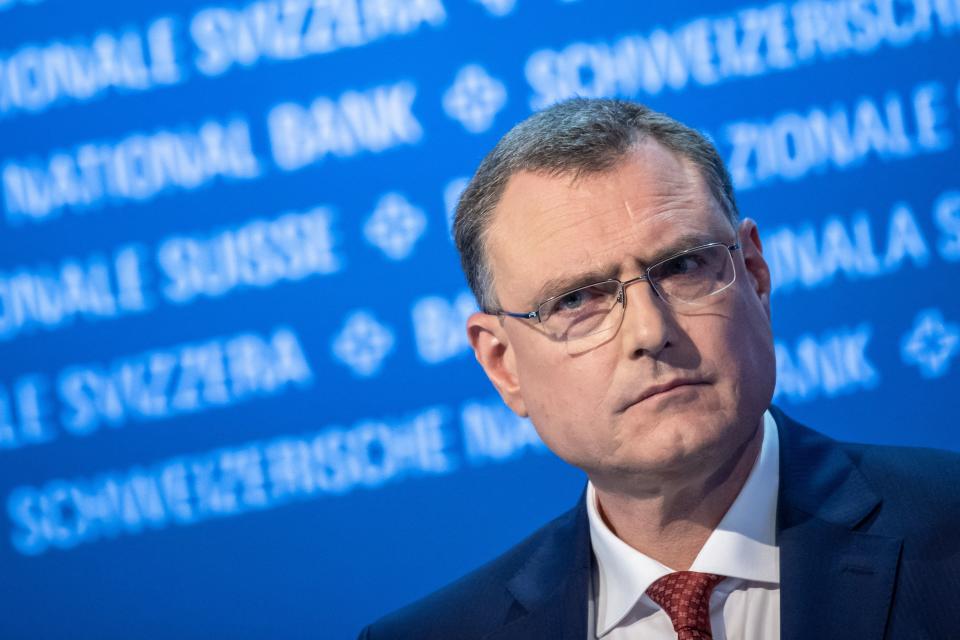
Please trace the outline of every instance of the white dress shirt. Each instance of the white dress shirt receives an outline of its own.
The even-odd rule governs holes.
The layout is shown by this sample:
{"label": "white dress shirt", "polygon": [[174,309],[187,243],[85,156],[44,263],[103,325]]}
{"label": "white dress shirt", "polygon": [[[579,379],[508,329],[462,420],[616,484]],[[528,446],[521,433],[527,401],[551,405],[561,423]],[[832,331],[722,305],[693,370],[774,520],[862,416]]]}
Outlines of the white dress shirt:
{"label": "white dress shirt", "polygon": [[[779,476],[779,446],[776,424],[769,411],[764,414],[764,429],[761,451],[740,493],[700,551],[689,570],[728,576],[714,588],[710,601],[710,618],[714,640],[780,640],[779,550],[774,542]],[[675,571],[624,543],[607,526],[598,512],[595,488],[588,482],[587,503],[591,542],[595,559],[588,619],[588,637],[600,640],[677,639],[668,615],[644,593],[658,578]]]}

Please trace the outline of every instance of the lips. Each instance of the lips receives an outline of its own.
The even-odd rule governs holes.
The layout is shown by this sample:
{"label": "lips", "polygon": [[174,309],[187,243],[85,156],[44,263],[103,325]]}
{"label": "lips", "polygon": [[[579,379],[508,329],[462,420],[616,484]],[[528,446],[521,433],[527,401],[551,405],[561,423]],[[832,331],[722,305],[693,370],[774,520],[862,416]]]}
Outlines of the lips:
{"label": "lips", "polygon": [[625,410],[631,406],[638,404],[650,398],[679,387],[705,384],[706,382],[700,379],[675,379],[663,383],[647,387],[638,395],[633,397],[624,404],[621,410]]}

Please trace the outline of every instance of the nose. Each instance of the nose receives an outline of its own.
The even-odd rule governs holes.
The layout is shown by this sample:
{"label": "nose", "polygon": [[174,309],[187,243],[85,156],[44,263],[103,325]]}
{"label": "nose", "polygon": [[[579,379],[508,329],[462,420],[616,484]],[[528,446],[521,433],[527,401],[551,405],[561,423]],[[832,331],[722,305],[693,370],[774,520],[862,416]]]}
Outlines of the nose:
{"label": "nose", "polygon": [[[625,348],[632,357],[640,357],[644,355],[656,357],[670,344],[672,321],[670,307],[659,295],[647,278],[638,278],[624,284],[622,305],[624,305],[621,333]],[[632,287],[628,296],[627,287],[644,281],[642,286]]]}

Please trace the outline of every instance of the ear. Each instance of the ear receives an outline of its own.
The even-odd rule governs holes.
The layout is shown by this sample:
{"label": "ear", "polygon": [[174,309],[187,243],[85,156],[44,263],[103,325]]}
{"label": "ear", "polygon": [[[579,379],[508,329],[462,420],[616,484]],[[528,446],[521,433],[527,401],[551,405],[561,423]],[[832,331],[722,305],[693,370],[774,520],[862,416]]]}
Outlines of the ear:
{"label": "ear", "polygon": [[769,319],[770,316],[771,278],[769,268],[762,254],[762,246],[756,221],[746,217],[739,225],[738,234],[739,241],[751,287],[758,297]]}
{"label": "ear", "polygon": [[521,393],[514,352],[500,317],[495,315],[478,312],[471,315],[467,321],[467,334],[476,358],[506,404],[517,414],[522,417],[528,416]]}

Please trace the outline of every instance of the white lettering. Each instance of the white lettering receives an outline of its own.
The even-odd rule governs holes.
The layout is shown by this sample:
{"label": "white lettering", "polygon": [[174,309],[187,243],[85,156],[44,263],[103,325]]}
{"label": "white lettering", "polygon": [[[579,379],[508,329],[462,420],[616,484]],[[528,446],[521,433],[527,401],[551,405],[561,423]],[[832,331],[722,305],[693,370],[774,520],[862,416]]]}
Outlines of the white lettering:
{"label": "white lettering", "polygon": [[[818,229],[806,222],[795,228],[783,227],[764,235],[765,256],[770,269],[774,293],[781,295],[798,286],[808,289],[829,284],[839,274],[851,281],[893,274],[903,268],[908,260],[918,268],[929,264],[930,248],[910,207],[902,202],[893,206],[887,219],[885,236],[875,233],[870,216],[865,212],[856,212],[848,218],[829,215]],[[950,228],[950,214],[934,212],[934,216],[943,218],[939,224],[944,231]],[[879,252],[875,239],[878,235],[883,243]]]}
{"label": "white lettering", "polygon": [[948,191],[939,197],[934,206],[934,219],[942,234],[937,245],[941,257],[946,260],[953,261],[960,261],[960,192],[954,191]]}
{"label": "white lettering", "polygon": [[413,305],[412,316],[418,354],[426,363],[435,364],[444,361],[470,351],[465,329],[467,318],[478,309],[471,292],[461,292],[452,302],[441,297],[433,296],[422,298]]}
{"label": "white lettering", "polygon": [[832,397],[874,387],[879,383],[879,374],[866,355],[866,349],[872,334],[872,329],[867,323],[852,329],[843,329],[828,333],[820,338],[809,335],[801,336],[792,347],[778,340],[775,344],[777,367],[777,385],[774,398],[785,396],[789,401],[802,402],[821,396]]}
{"label": "white lettering", "polygon": [[194,189],[218,177],[229,179],[252,179],[260,174],[259,163],[252,151],[248,124],[243,120],[235,119],[224,123],[208,121],[195,130],[161,131],[148,135],[134,134],[115,143],[86,143],[67,153],[54,153],[45,162],[9,161],[3,166],[2,178],[7,217],[12,224],[27,221],[42,222],[53,218],[65,208],[77,210],[102,205],[107,198],[115,200],[146,200],[169,188]]}
{"label": "white lettering", "polygon": [[898,269],[905,258],[909,257],[917,267],[925,266],[928,261],[929,255],[927,244],[910,207],[902,203],[895,206],[891,214],[888,226],[888,235],[887,250],[884,260],[885,267],[889,270]]}
{"label": "white lettering", "polygon": [[288,213],[271,220],[259,219],[210,235],[175,236],[162,241],[157,251],[157,260],[165,279],[163,293],[167,300],[176,303],[187,303],[199,296],[219,297],[242,287],[270,287],[282,280],[295,281],[314,275],[330,274],[339,271],[342,261],[335,249],[336,236],[332,228],[332,213],[322,206],[303,213]]}
{"label": "white lettering", "polygon": [[[731,14],[699,17],[669,29],[657,28],[646,34],[625,34],[611,41],[589,42],[573,41],[558,50],[540,49],[530,54],[525,66],[526,79],[533,90],[529,105],[536,110],[572,96],[593,97],[615,95],[631,98],[643,93],[654,97],[665,89],[682,90],[692,84],[709,85],[745,77],[755,77],[849,54],[869,55],[882,46],[903,47],[928,39],[936,31],[943,36],[951,36],[960,24],[960,8],[954,0],[806,0],[788,6],[781,2],[744,9]],[[899,5],[912,6],[912,11],[902,12]]]}
{"label": "white lettering", "polygon": [[119,427],[131,421],[158,420],[184,413],[202,411],[237,403],[256,396],[274,395],[293,385],[302,386],[311,384],[313,375],[296,334],[286,328],[277,328],[268,339],[254,334],[241,334],[231,338],[214,340],[199,344],[190,344],[121,359],[106,367],[95,365],[70,367],[59,374],[57,387],[62,408],[61,425],[70,433],[77,436],[91,435],[103,426]]}
{"label": "white lettering", "polygon": [[103,31],[89,38],[66,41],[54,41],[42,46],[27,46],[15,51],[6,58],[0,56],[0,117],[22,111],[41,112],[56,104],[69,101],[82,102],[92,100],[111,90],[144,91],[181,82],[182,77],[176,57],[175,24],[171,18],[162,18],[149,23],[145,30],[129,29],[116,33]]}
{"label": "white lettering", "polygon": [[8,274],[0,274],[0,340],[12,338],[22,333],[37,329],[54,330],[80,317],[89,320],[115,317],[143,312],[151,307],[142,289],[144,268],[142,249],[134,245],[119,248],[111,261],[97,254],[82,260],[67,257],[56,269],[43,266],[17,269]]}
{"label": "white lettering", "polygon": [[53,480],[41,488],[16,487],[7,498],[7,511],[15,527],[11,533],[11,543],[23,555],[38,555],[53,549],[67,550],[81,544],[178,524],[183,525],[275,507],[293,500],[343,492],[362,487],[376,487],[411,476],[447,474],[455,469],[458,461],[449,450],[451,438],[446,431],[445,410],[433,407],[402,420],[367,420],[347,429],[331,427],[303,436],[285,436],[265,443],[252,442],[207,453],[163,461],[148,468],[137,466],[123,472],[108,472],[92,479]]}
{"label": "white lettering", "polygon": [[295,103],[282,103],[271,109],[268,119],[271,146],[276,164],[283,170],[292,171],[321,160],[329,154],[343,157],[355,155],[363,151],[378,153],[392,147],[419,142],[423,129],[411,110],[417,89],[411,83],[401,82],[393,85],[385,85],[363,92],[346,92],[335,101],[325,97],[316,98],[308,109]]}
{"label": "white lettering", "polygon": [[545,451],[545,446],[539,437],[532,423],[527,419],[521,418],[499,403],[467,403],[463,408],[461,414],[466,453],[471,462],[478,464],[493,460],[502,461],[521,455],[526,450]]}
{"label": "white lettering", "polygon": [[51,401],[49,383],[44,376],[33,374],[20,377],[11,386],[11,394],[0,384],[0,450],[9,449],[35,444],[41,444],[53,440],[56,436],[51,420]]}
{"label": "white lettering", "polygon": [[768,121],[739,121],[725,126],[726,140],[731,146],[728,155],[731,175],[739,189],[747,189],[776,179],[795,180],[833,168],[843,170],[859,165],[874,156],[884,161],[913,157],[919,154],[943,151],[952,144],[952,139],[945,129],[946,113],[940,104],[943,87],[937,83],[927,83],[915,89],[912,102],[895,93],[889,93],[882,102],[864,96],[851,106],[814,107],[805,112],[785,112]]}
{"label": "white lettering", "polygon": [[286,61],[329,52],[344,48],[361,46],[390,35],[403,35],[412,33],[424,25],[439,26],[446,21],[446,13],[441,0],[263,0],[250,3],[238,9],[228,5],[206,8],[194,15],[190,24],[190,33],[198,51],[195,61],[197,69],[205,75],[214,76],[224,73],[235,65],[250,67],[265,59]]}

